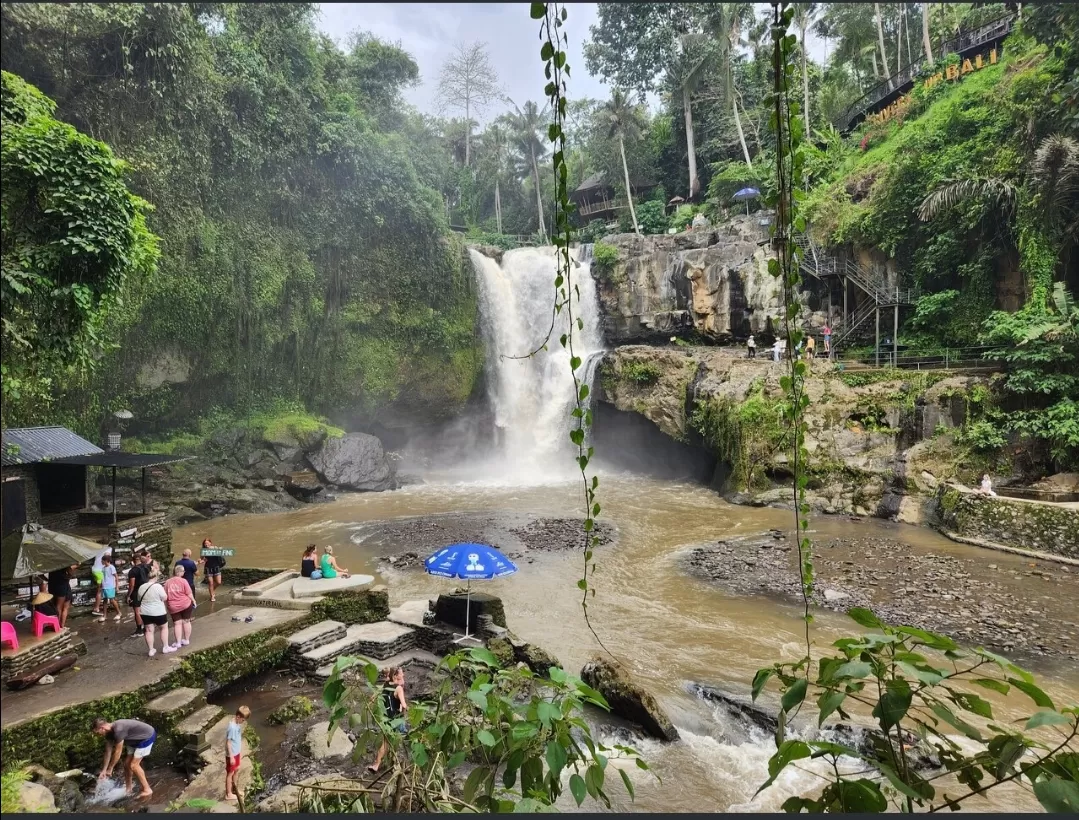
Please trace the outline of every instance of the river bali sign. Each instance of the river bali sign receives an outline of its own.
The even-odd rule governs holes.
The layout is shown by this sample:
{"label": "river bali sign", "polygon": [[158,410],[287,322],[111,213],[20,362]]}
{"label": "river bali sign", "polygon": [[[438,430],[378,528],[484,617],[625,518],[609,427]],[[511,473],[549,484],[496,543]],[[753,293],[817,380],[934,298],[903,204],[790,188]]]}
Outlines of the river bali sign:
{"label": "river bali sign", "polygon": [[[962,76],[998,63],[998,52],[994,47],[987,56],[977,55],[972,62],[969,58],[963,59],[961,63],[948,65],[943,72],[938,72],[923,81],[923,87],[927,90],[945,80],[954,82],[960,80]],[[909,93],[896,100],[880,112],[870,115],[865,119],[874,124],[886,122],[906,112],[911,102],[911,97]]]}

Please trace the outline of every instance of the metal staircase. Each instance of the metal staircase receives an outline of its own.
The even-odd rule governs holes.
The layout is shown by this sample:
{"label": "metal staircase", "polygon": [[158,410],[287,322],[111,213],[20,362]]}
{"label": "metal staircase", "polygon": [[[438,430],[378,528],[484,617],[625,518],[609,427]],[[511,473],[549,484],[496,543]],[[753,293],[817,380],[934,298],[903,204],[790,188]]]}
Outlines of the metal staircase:
{"label": "metal staircase", "polygon": [[793,239],[799,250],[799,264],[802,272],[824,282],[828,277],[841,277],[857,286],[868,298],[847,315],[832,323],[832,344],[837,347],[852,338],[862,325],[882,308],[903,306],[913,304],[918,294],[913,289],[889,288],[882,274],[872,271],[868,271],[850,259],[841,260],[819,247],[806,233],[795,233]]}

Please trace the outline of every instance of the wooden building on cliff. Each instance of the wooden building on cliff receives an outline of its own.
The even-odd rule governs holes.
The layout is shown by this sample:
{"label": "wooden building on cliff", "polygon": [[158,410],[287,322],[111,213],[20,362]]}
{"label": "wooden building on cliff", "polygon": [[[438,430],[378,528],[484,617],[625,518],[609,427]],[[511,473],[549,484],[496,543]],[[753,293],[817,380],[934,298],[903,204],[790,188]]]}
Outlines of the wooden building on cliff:
{"label": "wooden building on cliff", "polygon": [[[620,198],[613,186],[606,182],[602,171],[589,177],[569,195],[569,199],[577,206],[577,217],[580,225],[585,225],[594,220],[612,221],[620,216],[620,212],[628,208],[628,203]],[[631,180],[632,193],[635,197],[648,195],[657,187],[657,183],[635,181]]]}

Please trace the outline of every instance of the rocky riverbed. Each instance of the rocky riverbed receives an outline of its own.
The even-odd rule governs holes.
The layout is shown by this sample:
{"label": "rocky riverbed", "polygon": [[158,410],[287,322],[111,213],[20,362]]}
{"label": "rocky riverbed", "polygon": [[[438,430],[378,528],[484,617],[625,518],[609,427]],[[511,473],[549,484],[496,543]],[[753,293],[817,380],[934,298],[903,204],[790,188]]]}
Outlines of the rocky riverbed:
{"label": "rocky riverbed", "polygon": [[[582,520],[574,517],[537,517],[515,513],[453,514],[420,516],[373,523],[362,528],[353,537],[353,541],[377,546],[382,561],[398,570],[422,565],[423,559],[433,551],[449,543],[474,542],[494,544],[512,560],[532,563],[535,553],[560,552],[582,548]],[[597,522],[595,533],[601,546],[612,543],[618,533],[610,522]]]}
{"label": "rocky riverbed", "polygon": [[[869,607],[887,623],[910,625],[946,634],[969,645],[981,645],[1016,656],[1056,656],[1079,660],[1079,615],[1073,602],[1079,600],[1079,572],[1069,566],[1032,560],[1017,561],[1003,555],[996,561],[991,553],[977,559],[913,550],[910,546],[882,537],[823,540],[815,544],[816,584],[813,603],[842,613],[855,606]],[[732,592],[776,595],[801,600],[796,558],[789,534],[775,531],[760,535],[726,539],[688,549],[682,560],[688,572]]]}

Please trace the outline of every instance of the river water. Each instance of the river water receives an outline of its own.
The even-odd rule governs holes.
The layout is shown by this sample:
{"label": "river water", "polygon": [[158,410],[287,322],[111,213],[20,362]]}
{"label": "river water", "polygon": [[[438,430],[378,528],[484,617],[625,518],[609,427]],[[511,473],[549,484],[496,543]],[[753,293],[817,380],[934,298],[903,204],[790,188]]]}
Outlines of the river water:
{"label": "river water", "polygon": [[[687,575],[677,561],[682,548],[731,534],[751,533],[791,524],[790,512],[732,506],[704,487],[626,476],[603,476],[600,487],[604,518],[618,526],[618,540],[597,551],[596,597],[589,606],[592,620],[605,645],[662,701],[683,737],[670,747],[647,741],[641,747],[663,782],[637,777],[637,810],[776,810],[790,794],[813,788],[816,776],[797,771],[757,798],[752,795],[767,776],[766,763],[775,746],[769,737],[729,743],[722,713],[714,715],[686,690],[687,681],[747,686],[755,671],[777,659],[797,659],[804,649],[801,616],[797,606],[761,597],[733,597]],[[332,544],[341,564],[354,572],[370,573],[389,585],[392,605],[408,600],[430,598],[455,586],[417,571],[394,571],[380,566],[378,544],[364,538],[369,523],[408,516],[501,511],[549,516],[575,515],[579,504],[579,482],[508,486],[492,481],[458,481],[433,477],[431,483],[385,493],[354,495],[284,514],[230,516],[182,528],[176,534],[177,545],[196,547],[204,536],[236,549],[235,565],[296,567],[305,543]],[[584,625],[576,582],[582,571],[581,555],[572,552],[532,553],[516,575],[483,584],[483,589],[503,597],[511,629],[553,652],[568,670],[576,671],[599,648]],[[976,548],[955,544],[927,530],[875,521],[861,522],[820,517],[812,521],[818,537],[863,537],[873,533],[910,544],[911,549],[963,556],[979,555]],[[1049,662],[1037,670],[1047,691],[1058,703],[1079,701],[1079,671],[1073,666]],[[858,627],[837,613],[819,611],[811,633],[817,653],[842,634],[855,634]],[[981,806],[1018,809],[1034,807],[1025,793],[1014,789]],[[998,718],[1028,714],[1032,709],[1024,699],[994,697]],[[1021,559],[994,553],[991,561],[1002,566]],[[617,783],[611,789],[624,809],[630,807]]]}
{"label": "river water", "polygon": [[[811,767],[790,770],[768,791],[753,797],[766,775],[774,739],[744,735],[687,690],[690,682],[747,688],[756,670],[780,659],[797,659],[804,653],[804,629],[798,606],[771,598],[728,595],[684,572],[679,556],[688,547],[728,536],[790,527],[792,514],[781,510],[735,507],[701,486],[620,474],[603,476],[600,491],[602,518],[617,527],[617,540],[596,550],[595,598],[588,605],[592,621],[605,646],[659,699],[680,731],[682,741],[668,745],[645,740],[638,746],[660,779],[632,770],[638,792],[633,805],[617,782],[610,783],[616,808],[661,811],[777,810],[789,795],[811,791],[822,783]],[[178,529],[176,547],[195,549],[204,537],[236,550],[235,565],[297,568],[305,544],[332,545],[342,567],[376,576],[390,587],[391,604],[431,598],[456,586],[415,571],[384,568],[377,558],[388,551],[372,522],[443,514],[557,517],[580,516],[582,487],[568,439],[574,396],[568,354],[557,341],[569,326],[565,312],[556,317],[548,349],[523,361],[514,359],[540,346],[551,324],[551,289],[555,274],[553,248],[506,251],[500,263],[472,251],[488,362],[487,399],[496,427],[493,449],[447,473],[428,468],[424,483],[391,492],[353,495],[283,514],[229,516]],[[503,598],[510,628],[555,654],[567,670],[578,671],[599,647],[584,623],[577,584],[584,567],[579,551],[528,552],[516,575],[483,584],[483,588]],[[910,550],[986,558],[974,548],[956,545],[929,531],[881,522],[818,518],[813,521],[818,537],[883,537],[909,544]],[[573,309],[581,321],[574,353],[582,359],[581,377],[591,373],[604,346],[595,287],[589,272],[589,252],[575,252],[574,280],[581,294]],[[1073,663],[1041,667],[1045,689],[1060,702],[1079,703],[1079,674]],[[818,654],[840,635],[857,633],[857,626],[840,614],[819,611],[811,635]],[[1005,787],[975,808],[1030,809],[1038,805],[1018,787]],[[1013,719],[1032,710],[1024,700],[994,696],[998,719]],[[994,553],[991,561],[1006,569],[1022,559]],[[1074,610],[1074,601],[1039,601],[1039,606]],[[425,555],[442,544],[404,544]],[[428,464],[446,463],[434,452]]]}

